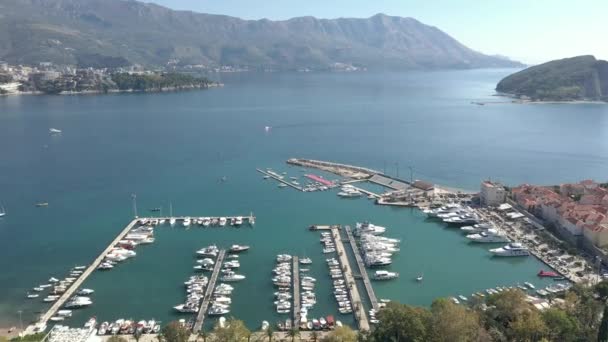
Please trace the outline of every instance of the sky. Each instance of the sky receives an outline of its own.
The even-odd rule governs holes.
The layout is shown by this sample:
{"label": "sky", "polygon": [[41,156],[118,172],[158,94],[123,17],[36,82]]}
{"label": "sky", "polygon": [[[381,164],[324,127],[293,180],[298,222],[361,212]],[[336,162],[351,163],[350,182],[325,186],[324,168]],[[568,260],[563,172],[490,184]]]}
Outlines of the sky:
{"label": "sky", "polygon": [[282,20],[300,16],[314,16],[320,18],[359,17],[369,17],[378,13],[406,17],[412,17],[428,25],[436,26],[470,48],[488,54],[500,54],[525,63],[536,64],[550,60],[579,55],[590,54],[602,59],[608,59],[608,0],[403,0],[200,0],[146,0],[174,9],[228,15],[248,19],[261,19]]}

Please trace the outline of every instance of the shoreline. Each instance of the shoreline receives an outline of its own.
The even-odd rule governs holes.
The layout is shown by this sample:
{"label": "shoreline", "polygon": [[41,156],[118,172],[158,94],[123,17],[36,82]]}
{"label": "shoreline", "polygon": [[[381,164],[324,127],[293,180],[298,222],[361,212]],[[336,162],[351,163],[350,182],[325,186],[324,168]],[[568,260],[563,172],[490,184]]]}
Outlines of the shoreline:
{"label": "shoreline", "polygon": [[16,92],[0,94],[0,97],[21,96],[38,96],[42,95],[57,96],[90,95],[103,95],[127,93],[163,93],[187,91],[202,90],[225,87],[223,83],[214,83],[204,86],[192,86],[178,87],[158,88],[142,90],[128,89],[123,90],[117,89],[110,89],[106,91],[98,90],[70,91],[64,91],[55,94],[38,91]]}
{"label": "shoreline", "polygon": [[[506,93],[497,93],[492,96],[510,99],[510,101],[502,102],[497,102],[500,103],[527,104],[571,104],[575,105],[584,104],[597,104],[608,105],[608,101],[576,99],[577,100],[540,100],[522,99],[518,97],[518,95]],[[493,102],[486,102],[480,101],[477,103],[486,104],[493,104]]]}

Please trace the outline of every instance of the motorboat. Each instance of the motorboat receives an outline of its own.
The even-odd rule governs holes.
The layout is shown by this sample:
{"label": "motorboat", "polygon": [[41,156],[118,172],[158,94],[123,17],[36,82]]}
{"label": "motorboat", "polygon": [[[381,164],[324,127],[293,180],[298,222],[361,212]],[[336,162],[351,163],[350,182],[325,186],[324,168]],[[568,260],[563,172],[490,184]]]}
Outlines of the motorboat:
{"label": "motorboat", "polygon": [[190,226],[191,222],[191,219],[188,217],[187,217],[183,220],[182,224],[185,228],[186,227]]}
{"label": "motorboat", "polygon": [[312,264],[312,260],[310,258],[307,257],[299,259],[299,263],[303,265],[308,265]]}
{"label": "motorboat", "polygon": [[208,311],[208,315],[213,316],[224,315],[229,313],[231,311],[227,308],[213,305]]}
{"label": "motorboat", "polygon": [[231,246],[229,251],[233,253],[236,253],[248,250],[249,248],[250,250],[250,246],[246,245],[240,245],[236,244]]}
{"label": "motorboat", "polygon": [[512,256],[529,256],[530,254],[529,250],[520,243],[511,243],[499,248],[494,249],[490,249],[490,252],[495,256],[507,257]]}
{"label": "motorboat", "polygon": [[63,133],[62,132],[62,131],[58,129],[54,128],[49,128],[49,134],[54,135]]}
{"label": "motorboat", "polygon": [[467,235],[466,237],[473,242],[480,243],[494,243],[509,242],[508,238],[505,234],[501,233],[494,229],[487,229],[489,230],[476,234]]}
{"label": "motorboat", "polygon": [[219,221],[219,225],[221,226],[225,226],[227,222],[227,218],[225,217],[220,217]]}
{"label": "motorboat", "polygon": [[399,274],[395,272],[392,272],[384,270],[376,270],[372,277],[375,280],[388,280],[395,279],[399,277]]}
{"label": "motorboat", "polygon": [[38,298],[39,296],[39,294],[31,294],[29,293],[25,296],[29,299]]}
{"label": "motorboat", "polygon": [[384,233],[385,233],[386,229],[385,227],[375,225],[369,222],[364,222],[362,223],[357,223],[356,226],[357,230],[356,228],[355,234],[358,235],[368,234],[375,235],[380,235]]}
{"label": "motorboat", "polygon": [[552,278],[561,276],[557,273],[552,271],[548,271],[540,270],[537,274],[537,276],[542,277],[550,277]]}
{"label": "motorboat", "polygon": [[181,313],[197,313],[198,311],[198,306],[196,305],[185,304],[182,304],[172,307],[175,308],[173,309]]}
{"label": "motorboat", "polygon": [[56,313],[56,315],[64,317],[71,317],[72,315],[72,310],[58,310]]}
{"label": "motorboat", "polygon": [[43,302],[53,302],[59,299],[61,297],[58,295],[50,295],[48,296],[43,299]]}
{"label": "motorboat", "polygon": [[215,245],[212,245],[201,249],[196,252],[196,254],[203,256],[208,256],[215,257],[217,256],[219,252],[219,248]]}
{"label": "motorboat", "polygon": [[94,290],[85,288],[86,289],[82,289],[77,292],[77,295],[82,296],[86,296],[94,293],[95,292]]}
{"label": "motorboat", "polygon": [[237,216],[239,217],[236,217],[234,221],[235,221],[234,224],[235,226],[239,226],[243,224],[243,218],[241,216]]}
{"label": "motorboat", "polygon": [[225,274],[219,279],[222,281],[229,282],[233,282],[240,281],[246,278],[244,275],[237,274],[233,272],[230,272]]}
{"label": "motorboat", "polygon": [[51,283],[55,283],[59,282],[59,279],[52,277],[48,280],[50,284]]}
{"label": "motorboat", "polygon": [[422,274],[416,277],[416,281],[421,282],[423,280],[423,276]]}

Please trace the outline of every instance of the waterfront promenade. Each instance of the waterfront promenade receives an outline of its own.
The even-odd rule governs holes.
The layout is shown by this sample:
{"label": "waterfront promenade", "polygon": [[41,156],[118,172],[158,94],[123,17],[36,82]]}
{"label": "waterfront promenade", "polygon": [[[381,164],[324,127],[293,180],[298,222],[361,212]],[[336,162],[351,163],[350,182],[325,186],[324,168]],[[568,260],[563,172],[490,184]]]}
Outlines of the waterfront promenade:
{"label": "waterfront promenade", "polygon": [[[103,261],[105,257],[110,251],[137,223],[139,219],[133,219],[116,237],[98,256],[76,280],[46,312],[42,314],[37,324],[46,324],[49,320],[65,303],[78,289],[84,282],[97,268],[99,264]],[[29,325],[23,333],[27,335],[35,333],[34,329],[35,329],[34,325]]]}
{"label": "waterfront promenade", "polygon": [[331,232],[336,248],[336,252],[337,252],[347,285],[355,318],[357,321],[359,330],[369,331],[370,327],[366,312],[359,293],[348,259],[340,234],[338,227],[332,226]]}
{"label": "waterfront promenade", "polygon": [[212,274],[207,285],[206,291],[199,309],[194,327],[193,328],[193,332],[199,332],[203,326],[204,320],[206,316],[207,310],[213,294],[215,288],[215,284],[218,278],[223,262],[226,251],[222,249],[218,254]]}
{"label": "waterfront promenade", "polygon": [[370,301],[372,308],[377,311],[379,308],[378,301],[366,270],[365,265],[359,252],[358,247],[354,238],[350,227],[346,225],[345,229],[347,236],[347,238],[350,244],[358,266],[360,274]]}

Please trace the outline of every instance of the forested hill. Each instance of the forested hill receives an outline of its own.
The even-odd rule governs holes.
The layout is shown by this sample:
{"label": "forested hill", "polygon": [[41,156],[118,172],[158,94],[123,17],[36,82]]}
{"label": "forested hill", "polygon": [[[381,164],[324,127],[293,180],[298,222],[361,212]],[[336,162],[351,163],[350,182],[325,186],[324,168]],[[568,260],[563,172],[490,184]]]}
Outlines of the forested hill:
{"label": "forested hill", "polygon": [[437,28],[426,25],[412,18],[395,17],[379,14],[367,19],[319,19],[312,17],[301,17],[284,21],[256,20],[244,20],[233,17],[172,10],[157,5],[130,0],[1,0],[0,5],[0,60],[15,64],[33,64],[44,62],[98,67],[108,63],[114,66],[130,63],[161,66],[171,63],[190,65],[233,65],[276,69],[325,68],[340,63],[373,68],[407,69],[509,67],[522,65],[504,58],[484,55],[465,46]]}
{"label": "forested hill", "polygon": [[546,101],[596,100],[608,101],[608,61],[598,60],[592,56],[579,56],[575,57],[551,61],[540,65],[534,66],[513,74],[500,81],[496,87],[497,91],[518,96],[524,96],[533,100]]}

